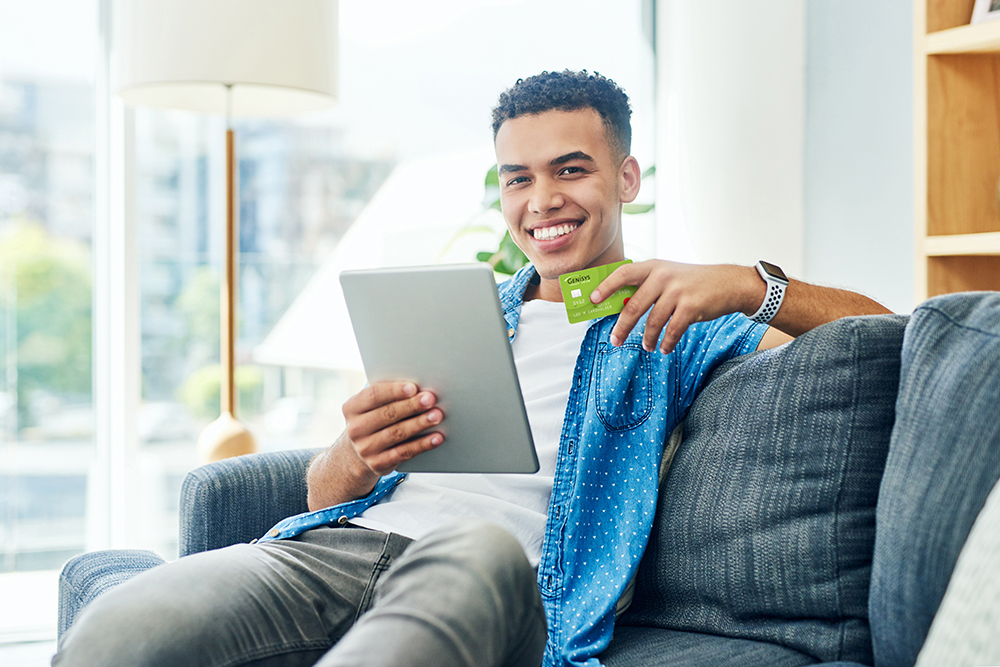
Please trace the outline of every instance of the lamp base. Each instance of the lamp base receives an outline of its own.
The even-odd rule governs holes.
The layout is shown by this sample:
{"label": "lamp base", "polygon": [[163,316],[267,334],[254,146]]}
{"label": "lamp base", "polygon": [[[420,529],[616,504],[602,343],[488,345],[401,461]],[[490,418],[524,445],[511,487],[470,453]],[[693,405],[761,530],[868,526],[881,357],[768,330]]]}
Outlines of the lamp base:
{"label": "lamp base", "polygon": [[257,452],[257,445],[251,432],[229,412],[223,412],[218,418],[206,426],[198,438],[197,446],[198,458],[201,464],[217,461],[228,458]]}

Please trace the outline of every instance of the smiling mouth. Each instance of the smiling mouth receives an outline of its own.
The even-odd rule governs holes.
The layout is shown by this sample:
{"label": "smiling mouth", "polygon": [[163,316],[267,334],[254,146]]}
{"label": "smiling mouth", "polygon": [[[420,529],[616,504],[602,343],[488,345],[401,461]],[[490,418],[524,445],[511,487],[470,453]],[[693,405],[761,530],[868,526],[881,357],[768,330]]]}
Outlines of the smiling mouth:
{"label": "smiling mouth", "polygon": [[548,227],[542,227],[531,230],[532,237],[538,240],[550,240],[567,234],[579,227],[581,223],[575,222],[573,223],[565,223]]}

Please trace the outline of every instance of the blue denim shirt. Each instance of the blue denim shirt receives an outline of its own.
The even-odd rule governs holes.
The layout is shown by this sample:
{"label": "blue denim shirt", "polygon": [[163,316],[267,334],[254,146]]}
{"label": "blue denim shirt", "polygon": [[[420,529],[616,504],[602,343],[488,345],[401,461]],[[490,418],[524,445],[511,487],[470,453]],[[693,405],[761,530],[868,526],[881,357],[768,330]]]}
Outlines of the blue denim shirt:
{"label": "blue denim shirt", "polygon": [[[547,615],[548,637],[543,666],[596,666],[612,636],[617,602],[635,573],[651,532],[657,502],[659,465],[666,439],[688,409],[713,369],[728,359],[755,350],[767,328],[737,314],[691,326],[670,355],[642,350],[643,317],[620,347],[613,347],[608,339],[618,316],[609,316],[591,322],[577,360],[563,424],[537,580]],[[406,475],[393,473],[380,479],[372,493],[356,501],[284,519],[261,540],[288,538],[320,525],[343,524],[386,496]],[[515,338],[524,292],[535,271],[529,265],[498,287],[511,341]]]}

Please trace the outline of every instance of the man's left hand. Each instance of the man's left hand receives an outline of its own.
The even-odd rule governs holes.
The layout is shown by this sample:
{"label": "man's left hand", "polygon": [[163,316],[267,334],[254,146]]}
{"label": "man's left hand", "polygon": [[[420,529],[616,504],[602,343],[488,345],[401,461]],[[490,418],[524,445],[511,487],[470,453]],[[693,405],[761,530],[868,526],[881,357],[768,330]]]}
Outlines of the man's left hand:
{"label": "man's left hand", "polygon": [[753,268],[730,265],[694,265],[661,260],[651,260],[623,265],[601,282],[591,296],[592,303],[599,303],[622,286],[635,285],[638,289],[625,305],[611,334],[611,343],[617,346],[625,340],[643,314],[649,311],[642,340],[643,348],[648,351],[654,351],[661,334],[666,327],[659,349],[664,353],[671,353],[687,328],[695,322],[709,321],[725,315],[743,310],[748,302],[753,300],[754,287],[759,294],[757,300],[762,300],[767,287],[758,278]]}

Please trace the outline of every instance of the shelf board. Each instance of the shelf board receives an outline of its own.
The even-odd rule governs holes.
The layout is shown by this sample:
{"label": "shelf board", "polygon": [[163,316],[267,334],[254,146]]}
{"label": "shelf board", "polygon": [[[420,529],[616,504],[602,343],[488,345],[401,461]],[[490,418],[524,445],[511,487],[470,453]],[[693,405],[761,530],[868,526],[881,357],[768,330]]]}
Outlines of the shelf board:
{"label": "shelf board", "polygon": [[1000,232],[987,232],[982,233],[929,236],[924,241],[924,251],[927,256],[958,256],[981,255],[1000,255]]}
{"label": "shelf board", "polygon": [[968,25],[935,32],[927,34],[925,41],[925,52],[929,55],[944,54],[1000,52],[1000,19],[993,20],[973,25]]}

